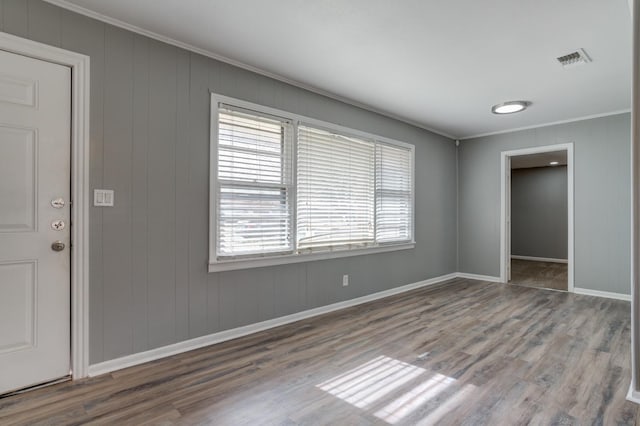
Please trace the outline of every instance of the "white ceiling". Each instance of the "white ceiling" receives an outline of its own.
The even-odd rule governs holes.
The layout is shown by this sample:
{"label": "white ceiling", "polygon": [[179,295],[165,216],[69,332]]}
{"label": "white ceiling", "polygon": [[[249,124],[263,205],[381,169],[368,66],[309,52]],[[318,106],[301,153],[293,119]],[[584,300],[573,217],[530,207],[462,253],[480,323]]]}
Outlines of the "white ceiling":
{"label": "white ceiling", "polygon": [[511,157],[511,169],[518,169],[540,167],[554,167],[549,163],[554,162],[558,162],[558,165],[567,165],[567,150],[560,150],[562,151],[546,152],[533,154],[521,155]]}
{"label": "white ceiling", "polygon": [[[209,53],[293,82],[458,138],[618,112],[630,109],[631,71],[631,21],[627,0],[401,0],[317,0],[311,1],[289,0],[48,0],[59,5],[86,8],[85,13],[97,13]],[[533,101],[533,105],[524,113],[506,116],[494,116],[489,112],[492,104],[520,99]],[[583,47],[594,61],[590,64],[563,69],[554,58]]]}

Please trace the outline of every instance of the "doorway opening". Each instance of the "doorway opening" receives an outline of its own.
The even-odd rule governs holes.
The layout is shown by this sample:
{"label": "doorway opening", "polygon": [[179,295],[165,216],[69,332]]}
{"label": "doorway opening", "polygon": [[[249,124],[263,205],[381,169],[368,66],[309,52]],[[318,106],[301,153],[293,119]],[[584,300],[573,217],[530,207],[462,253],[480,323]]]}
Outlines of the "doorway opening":
{"label": "doorway opening", "polygon": [[573,144],[562,144],[501,152],[501,281],[505,283],[572,292],[574,287],[573,270]]}

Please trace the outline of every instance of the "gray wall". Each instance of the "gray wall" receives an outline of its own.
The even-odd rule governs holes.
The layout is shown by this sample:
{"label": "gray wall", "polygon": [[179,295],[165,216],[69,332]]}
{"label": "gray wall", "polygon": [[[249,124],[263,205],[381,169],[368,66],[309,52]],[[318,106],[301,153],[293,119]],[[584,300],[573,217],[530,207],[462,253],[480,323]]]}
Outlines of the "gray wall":
{"label": "gray wall", "polygon": [[607,117],[461,141],[459,149],[459,268],[461,272],[495,276],[499,276],[500,251],[500,151],[572,142],[574,146],[575,268],[575,287],[630,294],[630,113]]}
{"label": "gray wall", "polygon": [[515,255],[559,259],[567,259],[567,237],[568,233],[567,204],[567,166],[558,166],[556,167],[541,167],[512,170],[511,177],[511,241],[512,245],[511,254]]}
{"label": "gray wall", "polygon": [[[37,0],[0,0],[0,30],[91,56],[91,188],[115,189],[115,208],[92,208],[90,219],[90,362],[95,363],[188,339],[356,297],[456,271],[456,148],[452,141],[417,128],[346,104],[98,22]],[[293,112],[414,144],[416,148],[416,249],[406,251],[214,274],[207,274],[208,243],[209,91]],[[349,287],[341,287],[341,275],[351,274]]]}

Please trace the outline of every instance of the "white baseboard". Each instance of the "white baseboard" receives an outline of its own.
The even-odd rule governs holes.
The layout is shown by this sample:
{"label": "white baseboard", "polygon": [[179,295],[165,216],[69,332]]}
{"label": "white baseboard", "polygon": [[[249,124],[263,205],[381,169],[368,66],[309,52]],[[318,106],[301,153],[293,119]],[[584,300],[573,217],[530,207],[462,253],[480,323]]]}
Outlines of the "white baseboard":
{"label": "white baseboard", "polygon": [[626,397],[627,400],[633,402],[637,404],[640,404],[640,392],[634,391],[632,387],[634,385],[630,384],[629,390]]}
{"label": "white baseboard", "polygon": [[631,295],[595,290],[580,288],[574,288],[573,292],[577,294],[593,296],[614,299],[626,301],[631,301]]}
{"label": "white baseboard", "polygon": [[96,376],[118,370],[185,352],[225,341],[234,339],[254,333],[312,317],[376,300],[412,290],[441,283],[459,277],[456,273],[437,277],[383,291],[349,300],[328,305],[265,321],[207,335],[158,348],[91,365],[88,370],[90,378]]}
{"label": "white baseboard", "polygon": [[484,281],[500,283],[501,281],[500,277],[482,275],[457,272],[459,273],[455,274],[457,278],[461,278],[468,279]]}
{"label": "white baseboard", "polygon": [[[88,371],[90,377],[96,376],[174,355],[218,343],[234,339],[283,325],[376,300],[420,288],[438,284],[457,278],[494,282],[501,282],[499,277],[481,275],[465,273],[453,273],[449,274],[371,294],[353,299],[328,305],[265,321],[207,335],[158,348],[90,365]],[[631,296],[615,293],[576,288],[575,293],[630,301]]]}
{"label": "white baseboard", "polygon": [[544,262],[557,263],[567,264],[569,260],[565,259],[547,258],[541,257],[523,256],[517,255],[513,255],[512,254],[511,259],[521,260],[532,261]]}

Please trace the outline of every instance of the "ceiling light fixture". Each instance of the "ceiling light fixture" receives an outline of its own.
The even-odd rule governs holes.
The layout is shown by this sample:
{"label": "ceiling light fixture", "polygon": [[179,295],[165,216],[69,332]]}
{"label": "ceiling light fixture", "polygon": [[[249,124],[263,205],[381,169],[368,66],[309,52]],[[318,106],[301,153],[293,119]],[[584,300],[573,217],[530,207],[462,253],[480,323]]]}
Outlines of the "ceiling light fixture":
{"label": "ceiling light fixture", "polygon": [[551,166],[555,166],[559,164],[559,162],[557,161],[552,161],[549,163]]}
{"label": "ceiling light fixture", "polygon": [[497,114],[509,114],[524,111],[527,107],[531,105],[531,102],[527,101],[512,101],[494,105],[491,109],[492,113]]}

